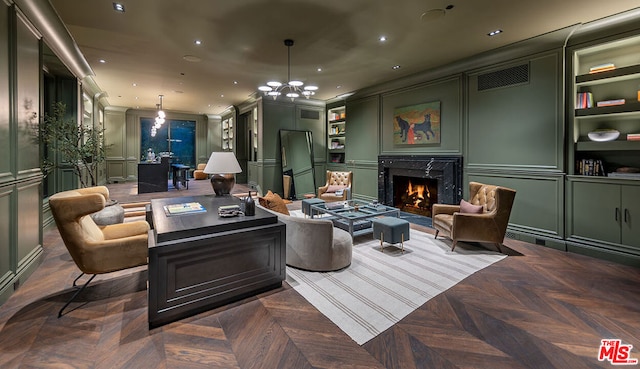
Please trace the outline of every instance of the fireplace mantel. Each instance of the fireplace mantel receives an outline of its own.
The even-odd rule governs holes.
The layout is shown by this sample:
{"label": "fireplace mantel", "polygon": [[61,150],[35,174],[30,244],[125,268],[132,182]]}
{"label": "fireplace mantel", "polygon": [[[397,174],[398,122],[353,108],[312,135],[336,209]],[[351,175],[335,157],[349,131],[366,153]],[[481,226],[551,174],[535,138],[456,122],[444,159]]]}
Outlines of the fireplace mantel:
{"label": "fireplace mantel", "polygon": [[438,203],[449,204],[458,204],[462,198],[463,189],[462,186],[462,156],[436,156],[414,155],[405,155],[403,156],[378,156],[378,200],[387,205],[393,206],[393,176],[405,176],[421,178],[433,178],[438,180]]}

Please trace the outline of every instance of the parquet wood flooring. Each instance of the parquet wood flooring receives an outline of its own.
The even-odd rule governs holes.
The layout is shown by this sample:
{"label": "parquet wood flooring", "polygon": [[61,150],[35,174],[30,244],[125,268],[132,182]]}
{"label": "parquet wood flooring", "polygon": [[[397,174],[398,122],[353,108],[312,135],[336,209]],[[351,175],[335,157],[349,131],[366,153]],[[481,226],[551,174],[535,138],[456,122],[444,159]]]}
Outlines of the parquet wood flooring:
{"label": "parquet wood flooring", "polygon": [[597,361],[600,339],[617,338],[633,346],[630,356],[640,359],[640,269],[507,239],[505,250],[510,256],[475,274],[429,301],[388,330],[360,347],[286,283],[281,288],[151,330],[147,327],[146,267],[99,276],[71,307],[71,311],[58,320],[57,312],[72,291],[71,284],[78,272],[55,229],[45,231],[43,263],[0,309],[0,368],[376,368],[609,368],[611,363]]}

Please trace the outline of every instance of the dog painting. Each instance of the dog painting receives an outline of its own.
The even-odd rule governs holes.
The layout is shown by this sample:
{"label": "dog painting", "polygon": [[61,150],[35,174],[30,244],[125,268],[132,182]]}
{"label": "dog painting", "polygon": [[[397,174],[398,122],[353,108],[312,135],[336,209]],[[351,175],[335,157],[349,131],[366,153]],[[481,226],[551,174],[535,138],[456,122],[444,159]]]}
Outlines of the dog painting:
{"label": "dog painting", "polygon": [[397,108],[394,109],[393,135],[393,143],[410,145],[421,144],[438,144],[441,142],[440,131],[440,101],[416,105]]}

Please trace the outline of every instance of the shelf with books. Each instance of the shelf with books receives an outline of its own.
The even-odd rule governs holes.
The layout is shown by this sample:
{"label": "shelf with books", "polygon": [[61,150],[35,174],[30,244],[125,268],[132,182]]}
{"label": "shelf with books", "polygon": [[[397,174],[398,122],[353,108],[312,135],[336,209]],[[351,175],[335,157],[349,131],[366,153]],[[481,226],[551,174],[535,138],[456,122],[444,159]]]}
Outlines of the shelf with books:
{"label": "shelf with books", "polygon": [[327,147],[329,154],[329,162],[334,163],[345,163],[346,135],[346,128],[347,124],[346,119],[346,111],[345,106],[339,106],[328,109],[327,114],[328,127],[327,130]]}
{"label": "shelf with books", "polygon": [[[567,126],[571,129],[569,146],[570,156],[576,162],[593,159],[598,160],[610,171],[615,171],[619,167],[640,167],[640,141],[635,140],[633,134],[640,133],[640,59],[636,56],[640,55],[640,36],[631,34],[630,36],[607,42],[597,42],[584,46],[577,46],[568,50],[572,55],[570,66],[573,75],[571,89],[575,97],[572,123]],[[601,142],[591,141],[588,137],[591,132],[605,129],[615,130],[620,133],[618,138],[612,141]],[[580,174],[576,168],[570,169],[568,174]],[[632,139],[627,139],[628,133]]]}

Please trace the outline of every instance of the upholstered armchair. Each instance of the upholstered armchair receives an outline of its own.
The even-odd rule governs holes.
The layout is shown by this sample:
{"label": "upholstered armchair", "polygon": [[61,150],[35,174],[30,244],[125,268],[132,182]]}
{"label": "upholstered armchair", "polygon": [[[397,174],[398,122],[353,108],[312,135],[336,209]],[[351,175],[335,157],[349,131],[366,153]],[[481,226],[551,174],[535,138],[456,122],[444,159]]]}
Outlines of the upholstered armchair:
{"label": "upholstered armchair", "polygon": [[352,177],[353,176],[352,172],[326,171],[326,184],[323,186],[318,188],[318,198],[319,198],[327,202],[342,201],[351,199]]}
{"label": "upholstered armchair", "polygon": [[98,227],[89,214],[102,210],[109,195],[108,189],[103,186],[92,187],[61,192],[53,195],[49,198],[49,202],[52,214],[62,239],[71,256],[81,273],[73,282],[73,287],[84,274],[93,274],[82,287],[78,289],[64,306],[59,310],[58,317],[62,316],[64,310],[73,300],[97,275],[125,269],[147,264],[148,248],[148,232],[150,228],[146,221],[135,221]]}
{"label": "upholstered armchair", "polygon": [[436,230],[435,237],[437,238],[440,233],[453,240],[452,247],[453,252],[458,241],[465,241],[495,243],[501,253],[501,245],[504,239],[516,191],[509,188],[475,182],[470,182],[469,186],[470,192],[470,202],[462,201],[460,205],[434,204],[432,210],[432,219],[433,225]]}
{"label": "upholstered armchair", "polygon": [[207,179],[208,175],[205,173],[204,172],[205,166],[206,168],[206,163],[201,163],[197,165],[197,169],[195,170],[194,171],[193,176],[195,180],[198,180]]}

